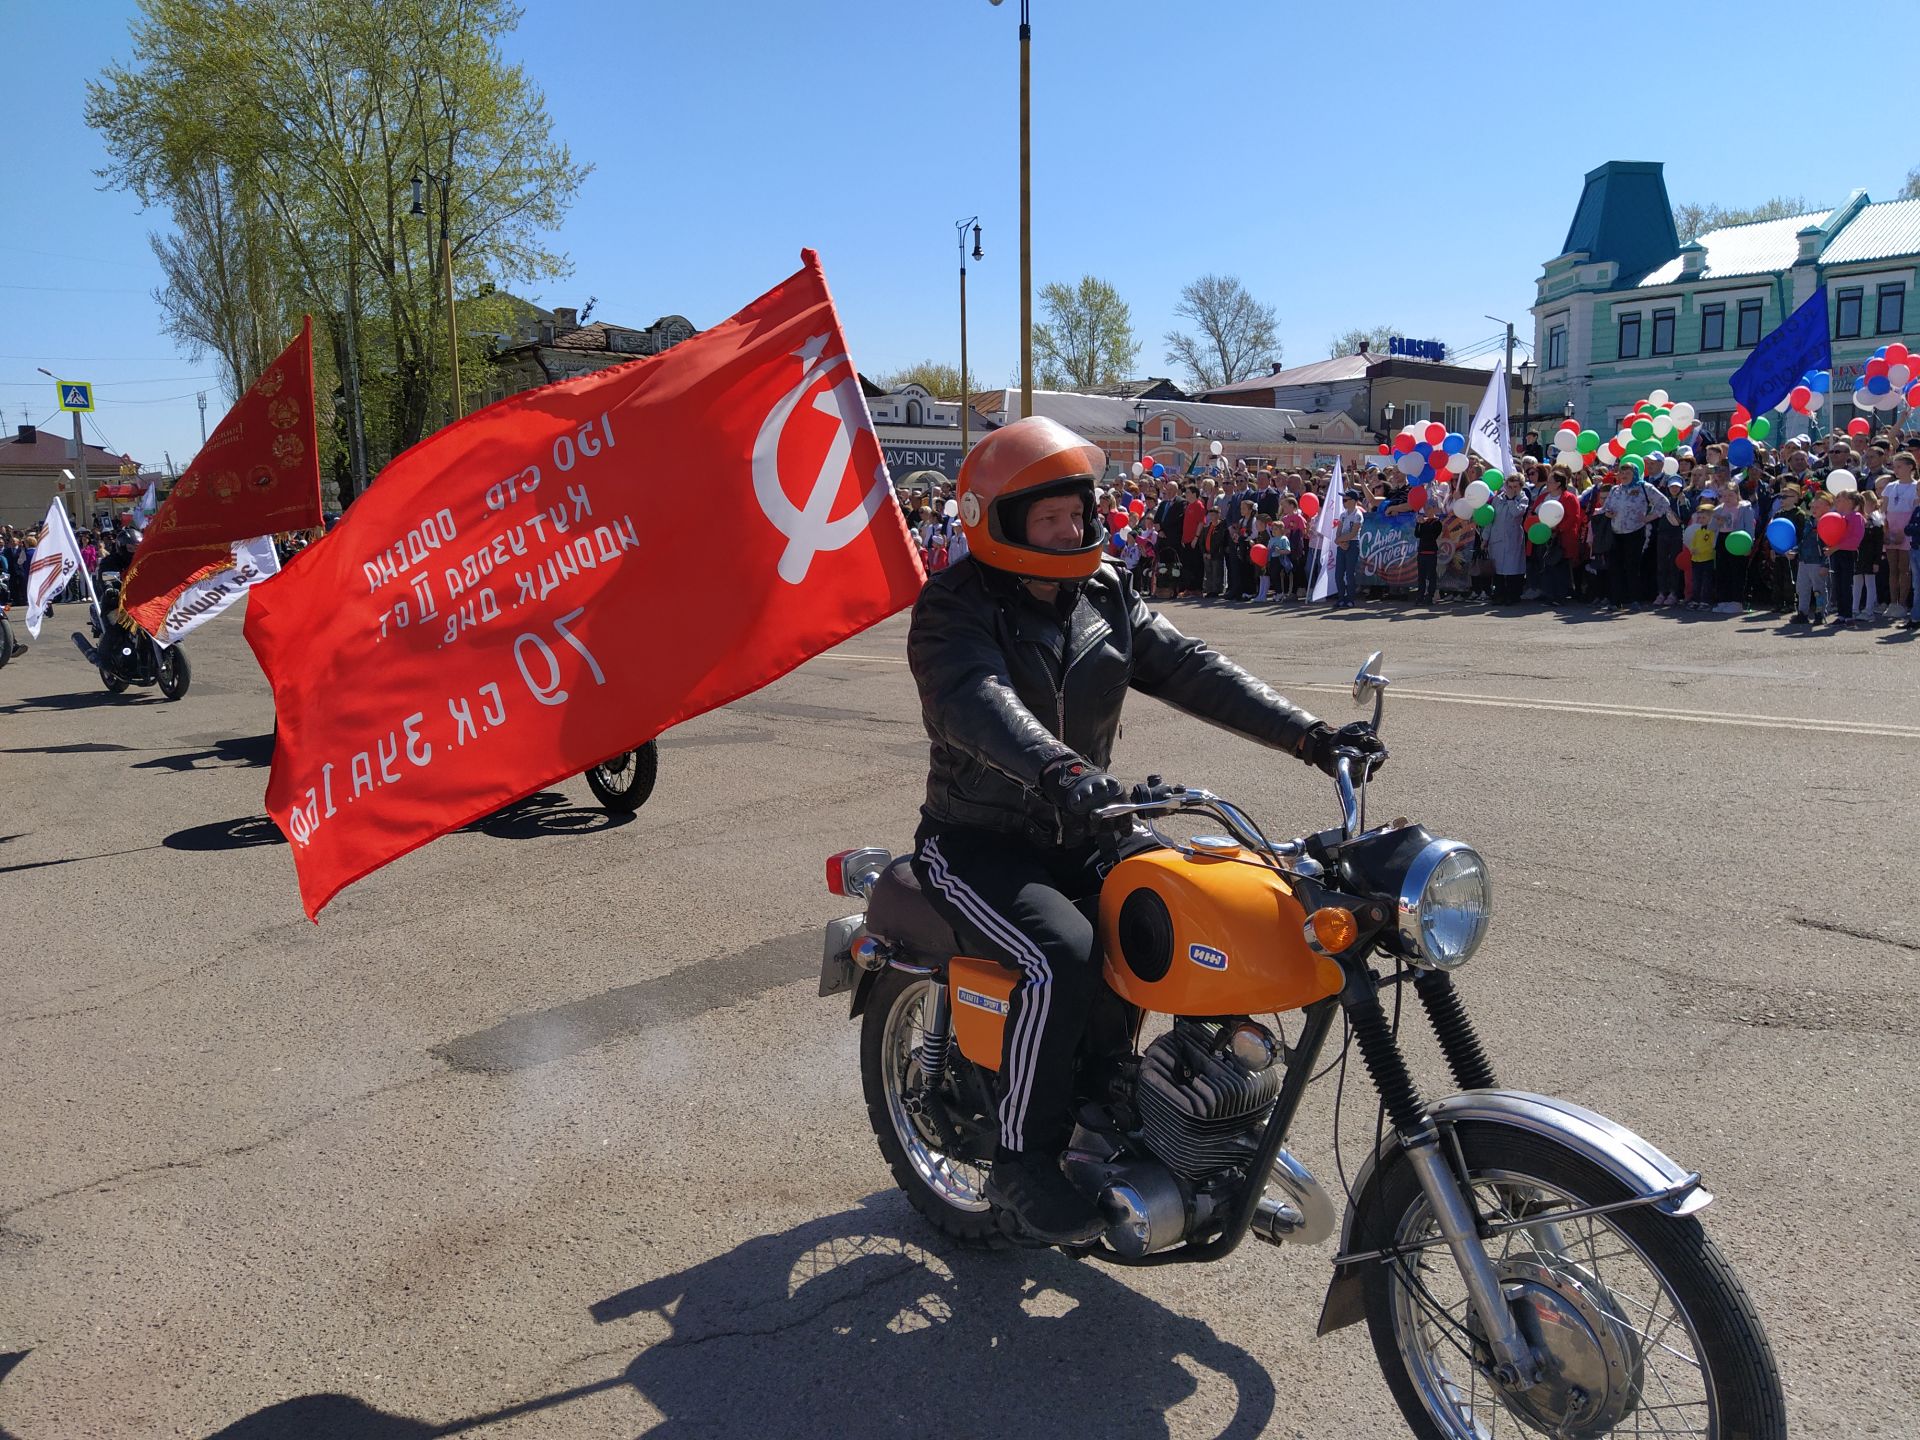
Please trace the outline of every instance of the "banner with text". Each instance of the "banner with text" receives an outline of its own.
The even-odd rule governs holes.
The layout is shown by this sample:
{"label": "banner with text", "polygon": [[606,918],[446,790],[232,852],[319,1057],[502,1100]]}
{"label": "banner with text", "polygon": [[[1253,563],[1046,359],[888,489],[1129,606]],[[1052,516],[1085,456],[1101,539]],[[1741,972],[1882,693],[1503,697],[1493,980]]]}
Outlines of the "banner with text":
{"label": "banner with text", "polygon": [[1416,516],[1411,512],[1388,516],[1370,512],[1366,517],[1359,540],[1362,584],[1376,584],[1391,588],[1413,587],[1417,582],[1417,550],[1414,526]]}
{"label": "banner with text", "polygon": [[733,317],[660,355],[501,400],[398,456],[331,533],[253,593],[245,632],[274,688],[278,733],[267,810],[290,839],[305,910],[311,918],[344,886],[421,844],[649,740],[676,723],[732,701],[914,601],[923,580],[816,254],[804,250],[801,271]]}

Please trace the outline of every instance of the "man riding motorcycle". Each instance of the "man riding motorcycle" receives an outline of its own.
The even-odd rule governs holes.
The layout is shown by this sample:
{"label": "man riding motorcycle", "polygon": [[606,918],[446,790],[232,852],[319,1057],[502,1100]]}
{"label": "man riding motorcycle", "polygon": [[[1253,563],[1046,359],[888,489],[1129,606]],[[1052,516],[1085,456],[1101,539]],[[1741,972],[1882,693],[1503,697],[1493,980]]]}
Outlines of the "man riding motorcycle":
{"label": "man riding motorcycle", "polygon": [[1107,536],[1095,512],[1094,485],[1107,464],[1104,451],[1048,418],[1030,416],[991,433],[969,453],[959,475],[956,498],[970,557],[931,577],[914,609],[907,650],[931,743],[930,772],[912,866],[920,887],[972,953],[1019,970],[1007,1017],[998,1142],[985,1193],[1039,1240],[1060,1245],[1092,1241],[1106,1222],[1058,1166],[1073,1126],[1070,1104],[1074,1062],[1103,989],[1088,905],[1098,894],[1101,861],[1089,818],[1124,792],[1107,770],[1128,686],[1333,773],[1342,747],[1380,764],[1387,753],[1366,725],[1334,730],[1145,606],[1122,568],[1101,562]]}

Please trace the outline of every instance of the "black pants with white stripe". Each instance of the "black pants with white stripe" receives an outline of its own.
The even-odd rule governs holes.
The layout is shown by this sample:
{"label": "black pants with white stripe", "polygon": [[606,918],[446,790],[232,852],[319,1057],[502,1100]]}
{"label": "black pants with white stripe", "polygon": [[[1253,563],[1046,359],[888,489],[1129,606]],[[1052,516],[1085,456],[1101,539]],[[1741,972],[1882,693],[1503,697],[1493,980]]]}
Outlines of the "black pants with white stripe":
{"label": "black pants with white stripe", "polygon": [[970,954],[1019,969],[1006,1022],[1001,1079],[1000,1144],[1010,1151],[1058,1155],[1071,1136],[1073,1067],[1102,988],[1093,920],[1100,882],[1097,851],[1090,845],[1065,849],[1038,847],[1015,835],[922,825],[912,865],[926,895],[953,927]]}

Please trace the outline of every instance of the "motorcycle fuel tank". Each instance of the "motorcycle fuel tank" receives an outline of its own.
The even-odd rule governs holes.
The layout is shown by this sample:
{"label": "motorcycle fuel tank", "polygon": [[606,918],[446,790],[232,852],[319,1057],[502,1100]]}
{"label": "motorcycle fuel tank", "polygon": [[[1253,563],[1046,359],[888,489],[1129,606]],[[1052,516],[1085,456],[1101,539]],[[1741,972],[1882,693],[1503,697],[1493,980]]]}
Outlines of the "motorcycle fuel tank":
{"label": "motorcycle fuel tank", "polygon": [[1338,992],[1344,980],[1337,964],[1309,948],[1304,938],[1305,911],[1280,873],[1229,847],[1211,852],[1160,848],[1123,859],[1107,876],[1099,898],[1105,981],[1124,999],[1147,1010],[1168,1014],[1209,1016],[1279,1012],[1299,1008]]}

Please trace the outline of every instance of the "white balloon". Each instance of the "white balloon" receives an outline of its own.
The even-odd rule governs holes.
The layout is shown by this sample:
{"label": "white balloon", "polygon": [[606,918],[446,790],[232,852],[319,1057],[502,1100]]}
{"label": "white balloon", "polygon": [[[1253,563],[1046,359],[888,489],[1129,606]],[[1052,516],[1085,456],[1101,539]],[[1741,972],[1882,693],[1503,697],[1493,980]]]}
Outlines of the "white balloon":
{"label": "white balloon", "polygon": [[1131,467],[1131,473],[1137,479],[1143,474],[1146,468],[1143,463],[1136,461]]}
{"label": "white balloon", "polygon": [[1670,402],[1669,393],[1663,389],[1655,389],[1650,394],[1648,398],[1653,405],[1660,407],[1667,407]]}
{"label": "white balloon", "polygon": [[956,517],[959,513],[959,505],[957,499],[948,499],[943,506],[943,513],[946,517],[951,518]]}
{"label": "white balloon", "polygon": [[1809,414],[1816,412],[1823,406],[1826,400],[1826,395],[1818,391],[1810,392],[1807,402],[1807,409]]}
{"label": "white balloon", "polygon": [[1854,391],[1853,404],[1857,410],[1868,410],[1873,408],[1873,397],[1863,389]]}
{"label": "white balloon", "polygon": [[1222,454],[1223,448],[1222,443],[1218,440],[1213,440],[1210,446],[1210,454],[1214,456],[1218,456]]}
{"label": "white balloon", "polygon": [[1897,390],[1903,389],[1912,377],[1913,372],[1910,366],[1905,364],[1898,364],[1889,367],[1887,377],[1892,387]]}
{"label": "white balloon", "polygon": [[1687,402],[1681,402],[1671,407],[1670,416],[1676,427],[1684,429],[1693,423],[1697,413],[1694,406]]}
{"label": "white balloon", "polygon": [[1549,498],[1540,505],[1537,513],[1540,521],[1550,527],[1557,527],[1564,518],[1564,507],[1560,501]]}
{"label": "white balloon", "polygon": [[1446,460],[1446,470],[1452,474],[1459,474],[1464,472],[1470,463],[1469,458],[1465,453],[1457,453],[1448,456]]}
{"label": "white balloon", "polygon": [[1663,439],[1674,432],[1676,427],[1670,415],[1662,415],[1654,418],[1652,425],[1655,436]]}
{"label": "white balloon", "polygon": [[1663,462],[1662,469],[1664,475],[1670,477],[1678,476],[1680,469],[1680,460],[1676,457],[1666,457]]}
{"label": "white balloon", "polygon": [[1399,457],[1397,463],[1400,471],[1410,477],[1417,475],[1426,467],[1426,460],[1415,451],[1409,451]]}
{"label": "white balloon", "polygon": [[1484,481],[1475,480],[1466,487],[1463,498],[1475,508],[1486,503],[1492,494],[1490,488]]}
{"label": "white balloon", "polygon": [[1463,520],[1471,519],[1477,507],[1471,499],[1464,497],[1453,502],[1450,512],[1457,518]]}
{"label": "white balloon", "polygon": [[1836,495],[1842,493],[1857,492],[1857,482],[1852,472],[1844,469],[1836,469],[1828,475],[1826,485],[1829,492]]}

